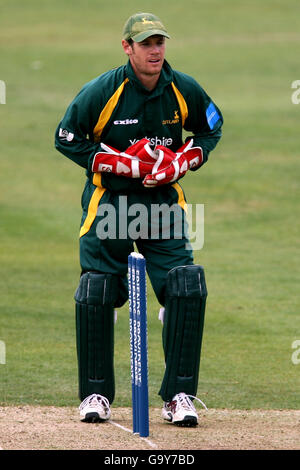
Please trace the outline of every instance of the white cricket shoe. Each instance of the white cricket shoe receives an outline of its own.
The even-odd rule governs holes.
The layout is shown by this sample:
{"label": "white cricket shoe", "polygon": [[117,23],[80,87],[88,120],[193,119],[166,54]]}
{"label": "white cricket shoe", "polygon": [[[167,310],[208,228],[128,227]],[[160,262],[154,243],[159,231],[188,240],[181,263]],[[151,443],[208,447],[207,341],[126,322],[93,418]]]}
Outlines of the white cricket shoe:
{"label": "white cricket shoe", "polygon": [[181,426],[192,427],[197,426],[198,422],[198,416],[195,408],[192,402],[189,397],[195,398],[207,409],[204,403],[199,399],[190,395],[188,395],[182,392],[173,397],[172,401],[164,403],[164,407],[162,409],[162,418],[176,425]]}
{"label": "white cricket shoe", "polygon": [[79,407],[81,421],[88,422],[100,422],[105,421],[110,419],[111,413],[109,402],[107,398],[101,395],[97,394],[92,394],[85,398],[82,402]]}

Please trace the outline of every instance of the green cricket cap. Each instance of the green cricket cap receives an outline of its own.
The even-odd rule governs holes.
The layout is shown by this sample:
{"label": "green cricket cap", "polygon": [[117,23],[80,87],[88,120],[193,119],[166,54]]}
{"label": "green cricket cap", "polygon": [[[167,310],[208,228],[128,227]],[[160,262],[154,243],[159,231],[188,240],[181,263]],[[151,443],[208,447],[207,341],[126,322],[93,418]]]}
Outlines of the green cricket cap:
{"label": "green cricket cap", "polygon": [[156,16],[150,13],[138,13],[131,16],[126,22],[124,26],[123,33],[123,38],[126,40],[131,39],[136,42],[140,42],[151,36],[156,35],[161,35],[165,37],[170,38],[163,24],[160,19]]}

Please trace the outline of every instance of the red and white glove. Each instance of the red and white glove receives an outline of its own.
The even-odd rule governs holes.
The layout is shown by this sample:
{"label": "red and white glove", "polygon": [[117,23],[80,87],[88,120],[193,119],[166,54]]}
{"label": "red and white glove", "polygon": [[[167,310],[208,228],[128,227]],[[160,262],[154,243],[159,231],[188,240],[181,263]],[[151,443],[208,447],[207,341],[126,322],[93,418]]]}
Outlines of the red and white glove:
{"label": "red and white glove", "polygon": [[[146,175],[143,181],[143,185],[149,188],[173,182],[182,177],[190,169],[199,167],[203,160],[203,152],[201,147],[193,147],[193,138],[185,144],[175,153],[163,146],[157,146],[155,150],[158,154],[157,163],[154,166],[151,174]],[[158,162],[161,162],[159,166]]]}
{"label": "red and white glove", "polygon": [[92,172],[109,172],[130,178],[144,178],[147,174],[151,174],[152,170],[157,158],[156,153],[151,149],[149,140],[145,138],[127,148],[126,152],[121,152],[111,146],[101,143],[100,145],[103,150],[95,154],[92,165]]}

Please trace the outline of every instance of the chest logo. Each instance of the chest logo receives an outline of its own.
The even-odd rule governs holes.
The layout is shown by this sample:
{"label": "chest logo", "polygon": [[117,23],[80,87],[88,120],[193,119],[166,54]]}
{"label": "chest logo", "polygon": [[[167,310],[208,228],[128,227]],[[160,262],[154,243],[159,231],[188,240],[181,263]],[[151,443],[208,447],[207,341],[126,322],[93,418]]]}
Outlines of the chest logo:
{"label": "chest logo", "polygon": [[162,123],[164,125],[169,125],[178,124],[180,119],[178,112],[178,110],[175,110],[174,113],[173,119],[163,120]]}
{"label": "chest logo", "polygon": [[127,125],[138,124],[138,119],[126,119],[124,120],[116,120],[114,121],[114,125]]}

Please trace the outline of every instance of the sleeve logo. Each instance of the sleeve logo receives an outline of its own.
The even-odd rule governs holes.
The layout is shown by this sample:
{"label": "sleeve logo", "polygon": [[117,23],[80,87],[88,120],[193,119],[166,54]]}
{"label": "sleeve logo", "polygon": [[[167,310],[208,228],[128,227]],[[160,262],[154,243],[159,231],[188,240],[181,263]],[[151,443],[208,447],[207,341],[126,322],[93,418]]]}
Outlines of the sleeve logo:
{"label": "sleeve logo", "polygon": [[220,118],[220,117],[216,108],[212,102],[211,102],[206,111],[206,114],[207,122],[211,130],[212,130]]}
{"label": "sleeve logo", "polygon": [[61,141],[66,141],[71,142],[73,140],[74,136],[74,134],[70,132],[69,132],[65,129],[60,128],[59,133],[59,137]]}

